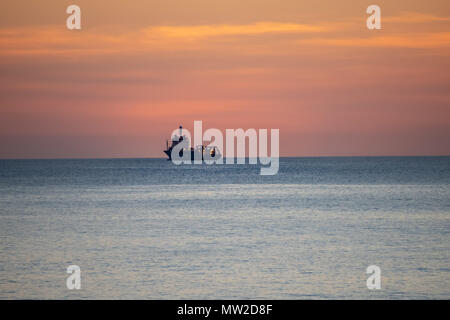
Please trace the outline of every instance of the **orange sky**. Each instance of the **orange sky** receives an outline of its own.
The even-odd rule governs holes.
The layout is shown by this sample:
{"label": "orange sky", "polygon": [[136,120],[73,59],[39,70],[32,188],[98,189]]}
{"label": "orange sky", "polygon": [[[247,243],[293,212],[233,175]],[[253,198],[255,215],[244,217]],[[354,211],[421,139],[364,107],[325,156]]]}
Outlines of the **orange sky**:
{"label": "orange sky", "polygon": [[[280,128],[280,152],[282,156],[369,155],[450,155],[450,2],[430,0],[363,1],[237,0],[143,0],[33,1],[2,1],[0,16],[0,158],[119,157],[164,157],[162,150],[169,135],[180,124],[191,129],[194,120],[202,120],[205,128]],[[66,30],[66,6],[78,4],[82,11],[82,31]],[[381,6],[382,30],[367,30],[365,9],[373,3]]]}

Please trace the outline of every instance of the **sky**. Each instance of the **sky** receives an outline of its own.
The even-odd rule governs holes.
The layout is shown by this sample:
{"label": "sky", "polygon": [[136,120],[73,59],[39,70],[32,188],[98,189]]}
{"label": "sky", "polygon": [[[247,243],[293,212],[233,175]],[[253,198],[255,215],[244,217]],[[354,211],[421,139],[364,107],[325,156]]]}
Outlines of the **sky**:
{"label": "sky", "polygon": [[[131,0],[127,1],[111,0],[7,0],[0,3],[0,158],[45,158],[164,157],[165,142],[179,125],[192,129],[194,120],[203,120],[203,129],[280,128],[280,156],[450,155],[450,2],[443,0],[350,1],[254,0]],[[375,3],[381,7],[381,30],[368,30],[366,7]],[[68,30],[66,8],[73,3],[81,7],[81,30]]]}

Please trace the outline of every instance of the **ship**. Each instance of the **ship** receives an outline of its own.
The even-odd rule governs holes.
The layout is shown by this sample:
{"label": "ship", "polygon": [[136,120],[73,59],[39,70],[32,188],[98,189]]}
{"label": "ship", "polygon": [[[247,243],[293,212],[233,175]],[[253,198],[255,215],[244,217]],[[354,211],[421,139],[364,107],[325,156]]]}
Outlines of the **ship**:
{"label": "ship", "polygon": [[[221,156],[220,150],[214,146],[209,146],[199,145],[194,148],[193,147],[180,149],[179,154],[180,157],[183,157],[184,152],[190,152],[191,154],[190,160],[199,159],[205,160],[205,156],[209,160],[215,160],[220,158]],[[172,160],[172,151],[174,147],[188,138],[183,135],[182,127],[180,124],[179,129],[179,136],[175,135],[172,138],[169,144],[169,140],[166,141],[166,150],[162,151],[168,156],[168,160]],[[188,140],[187,145],[190,145]]]}

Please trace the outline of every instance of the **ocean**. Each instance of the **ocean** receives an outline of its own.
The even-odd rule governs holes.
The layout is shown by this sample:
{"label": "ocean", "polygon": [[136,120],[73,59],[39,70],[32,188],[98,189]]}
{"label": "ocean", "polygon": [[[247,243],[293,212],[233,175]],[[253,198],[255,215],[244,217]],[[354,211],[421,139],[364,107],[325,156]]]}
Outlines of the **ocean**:
{"label": "ocean", "polygon": [[[258,165],[175,165],[163,159],[0,160],[0,299],[450,299],[450,157],[322,157],[318,158],[281,158],[279,173],[273,176],[260,176]],[[72,264],[81,268],[81,290],[70,290],[66,287],[67,269]],[[381,289],[368,290],[366,269],[372,264],[381,268]]]}

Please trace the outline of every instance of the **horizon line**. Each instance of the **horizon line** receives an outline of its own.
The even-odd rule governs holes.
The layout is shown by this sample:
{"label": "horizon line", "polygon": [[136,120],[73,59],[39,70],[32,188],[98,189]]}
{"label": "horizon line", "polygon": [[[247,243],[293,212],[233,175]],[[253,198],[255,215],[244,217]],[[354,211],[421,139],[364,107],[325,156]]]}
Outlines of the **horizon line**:
{"label": "horizon line", "polygon": [[[430,157],[450,157],[450,153],[446,155],[329,155],[325,156],[321,155],[315,156],[281,156],[278,158],[397,158]],[[0,161],[7,160],[116,160],[114,159],[121,160],[143,159],[156,160],[170,160],[164,157],[66,157],[44,158],[1,158],[0,156]],[[249,157],[245,157],[245,159],[249,159]],[[238,159],[235,156],[234,159]]]}

